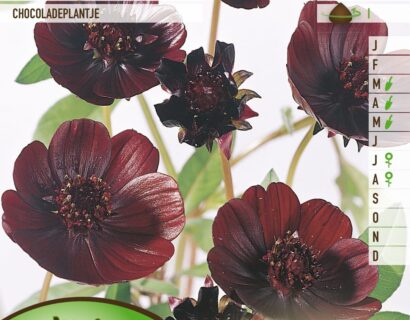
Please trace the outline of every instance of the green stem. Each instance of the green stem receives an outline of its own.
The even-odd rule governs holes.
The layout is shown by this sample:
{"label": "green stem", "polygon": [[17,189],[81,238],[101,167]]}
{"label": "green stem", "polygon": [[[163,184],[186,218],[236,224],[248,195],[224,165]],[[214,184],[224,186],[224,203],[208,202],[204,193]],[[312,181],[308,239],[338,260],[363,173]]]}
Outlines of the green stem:
{"label": "green stem", "polygon": [[165,145],[162,138],[154,119],[149,106],[144,96],[141,93],[137,98],[141,106],[148,125],[155,141],[160,153],[166,169],[169,175],[173,177],[173,178],[177,178],[177,173],[173,164],[171,158]]}
{"label": "green stem", "polygon": [[[282,127],[268,135],[254,145],[250,147],[246,150],[241,153],[231,160],[231,166],[234,166],[257,150],[265,145],[275,139],[290,134],[284,125]],[[294,123],[293,127],[295,132],[313,124],[314,120],[310,117],[307,117]]]}
{"label": "green stem", "polygon": [[43,284],[42,288],[40,292],[39,298],[39,302],[45,302],[47,299],[48,294],[53,274],[49,272],[47,272],[43,282]]}
{"label": "green stem", "polygon": [[185,249],[187,244],[187,237],[185,233],[182,233],[179,238],[179,240],[176,252],[175,273],[175,282],[178,287],[180,283],[180,276],[183,270],[183,264],[186,252],[185,253]]}
{"label": "green stem", "polygon": [[211,24],[210,37],[209,36],[208,52],[209,54],[214,55],[215,48],[218,29],[220,16],[221,2],[221,0],[214,0],[213,7]]}
{"label": "green stem", "polygon": [[103,109],[103,117],[104,123],[107,128],[109,132],[110,136],[112,136],[112,132],[111,115],[111,107],[109,106],[104,106]]}
{"label": "green stem", "polygon": [[286,183],[290,186],[294,185],[293,184],[294,178],[298,164],[299,164],[301,157],[307,146],[313,137],[314,125],[311,126],[311,127],[304,137],[297,149],[294,155],[289,169],[287,178]]}

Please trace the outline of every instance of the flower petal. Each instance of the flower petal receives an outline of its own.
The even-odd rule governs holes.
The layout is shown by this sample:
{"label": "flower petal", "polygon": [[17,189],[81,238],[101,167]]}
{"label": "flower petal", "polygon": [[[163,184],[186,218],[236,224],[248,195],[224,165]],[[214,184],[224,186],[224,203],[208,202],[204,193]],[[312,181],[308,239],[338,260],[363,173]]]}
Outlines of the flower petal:
{"label": "flower petal", "polygon": [[290,187],[282,183],[271,183],[265,192],[264,187],[258,186],[251,187],[247,190],[242,197],[242,199],[248,202],[258,214],[263,228],[263,232],[265,240],[265,244],[267,248],[271,248],[277,239],[285,236],[288,231],[292,233],[297,230],[300,220],[300,202],[296,195]]}
{"label": "flower petal", "polygon": [[158,173],[152,173],[134,179],[129,182],[120,190],[112,196],[112,209],[115,214],[104,220],[104,225],[109,226],[114,230],[130,233],[135,233],[146,236],[159,236],[168,240],[173,240],[179,235],[185,225],[184,207],[177,183],[170,177],[166,175]]}
{"label": "flower petal", "polygon": [[58,128],[51,141],[48,154],[50,167],[54,177],[60,180],[60,182],[64,181],[64,177],[67,175],[72,178],[78,175],[85,177],[95,176],[102,177],[109,163],[111,155],[111,141],[108,131],[104,125],[98,122],[86,119],[65,122]]}
{"label": "flower petal", "polygon": [[270,1],[271,0],[222,0],[222,1],[231,6],[235,8],[251,9],[258,8],[263,8],[269,5]]}
{"label": "flower petal", "polygon": [[235,60],[235,48],[233,44],[228,44],[223,42],[217,41],[216,43],[215,54],[213,62],[213,67],[216,67],[221,64],[224,68],[225,72],[232,73]]}
{"label": "flower petal", "polygon": [[256,211],[245,201],[238,199],[233,199],[219,209],[213,224],[212,233],[215,247],[222,246],[229,251],[239,260],[244,264],[251,264],[259,260],[266,254],[267,250],[264,244],[263,234],[263,230]]}
{"label": "flower petal", "polygon": [[369,250],[367,245],[361,241],[356,239],[343,239],[336,243],[322,255],[319,261],[326,272],[314,284],[311,288],[311,291],[318,296],[331,303],[345,306],[358,303],[368,297],[377,284],[378,278],[378,270],[376,266],[369,266]]}
{"label": "flower petal", "polygon": [[3,194],[2,201],[4,210],[3,221],[3,227],[11,239],[15,242],[42,267],[57,276],[66,279],[83,283],[96,284],[103,282],[94,265],[93,259],[89,251],[86,238],[81,234],[70,234],[61,219],[52,213],[38,211],[30,207],[20,199],[15,191],[8,191]]}
{"label": "flower petal", "polygon": [[338,241],[342,239],[349,239],[352,235],[352,225],[350,220],[339,208],[324,200],[318,199],[314,199],[302,204],[301,209],[301,218],[300,225],[298,229],[299,236],[308,246],[312,246],[315,250],[319,250],[322,255],[326,250],[332,246]]}
{"label": "flower petal", "polygon": [[196,75],[201,72],[201,71],[210,69],[210,67],[207,62],[206,59],[204,50],[201,46],[201,48],[195,50],[188,54],[187,59],[187,70],[188,74],[197,76]]}
{"label": "flower petal", "polygon": [[155,105],[156,112],[159,117],[161,121],[166,127],[170,127],[181,126],[185,128],[191,128],[193,119],[193,116],[189,110],[185,100],[173,95],[170,99],[160,104]]}
{"label": "flower petal", "polygon": [[107,69],[101,75],[93,88],[95,93],[100,96],[120,99],[123,98],[130,98],[146,91],[159,84],[159,82],[156,78],[154,72],[145,70],[141,68],[137,68],[130,64],[120,63],[116,63],[106,68]]}
{"label": "flower petal", "polygon": [[174,252],[174,248],[171,242],[158,237],[150,237],[141,235],[137,233],[124,233],[118,232],[105,228],[102,232],[90,232],[89,243],[90,249],[97,269],[103,279],[103,283],[115,283],[133,280],[147,276],[155,271],[171,258]]}
{"label": "flower petal", "polygon": [[186,74],[187,72],[185,64],[181,62],[177,62],[170,60],[166,59],[162,59],[161,64],[155,73],[160,82],[164,86],[173,94],[182,89],[185,84],[186,80]]}
{"label": "flower petal", "polygon": [[50,209],[50,204],[42,199],[45,197],[54,194],[55,186],[49,166],[48,161],[48,152],[46,147],[40,141],[35,141],[24,148],[18,157],[15,162],[13,176],[16,189],[22,199],[32,206],[38,209]]}
{"label": "flower petal", "polygon": [[232,132],[228,132],[221,137],[216,139],[219,146],[220,150],[222,150],[225,156],[228,160],[231,158],[231,152],[232,148],[233,136]]}
{"label": "flower petal", "polygon": [[146,174],[156,172],[159,164],[159,152],[148,139],[144,135],[140,134],[133,130],[127,130],[118,134],[112,138],[112,148],[110,165],[106,172],[104,180],[110,185],[110,191],[113,195],[122,188],[129,182],[135,178]]}

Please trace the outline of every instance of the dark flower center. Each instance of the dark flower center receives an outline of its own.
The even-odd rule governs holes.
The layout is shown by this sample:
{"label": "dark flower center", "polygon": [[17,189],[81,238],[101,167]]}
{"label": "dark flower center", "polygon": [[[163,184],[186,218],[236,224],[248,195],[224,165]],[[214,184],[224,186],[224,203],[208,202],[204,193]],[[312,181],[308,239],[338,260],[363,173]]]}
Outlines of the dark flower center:
{"label": "dark flower center", "polygon": [[111,215],[111,195],[109,191],[109,186],[101,179],[93,176],[86,178],[79,175],[72,179],[66,175],[64,182],[59,190],[57,190],[57,194],[54,199],[57,206],[57,212],[63,219],[68,228],[83,228],[90,229],[97,226],[99,222]]}
{"label": "dark flower center", "polygon": [[232,98],[228,87],[229,83],[226,78],[222,73],[215,70],[209,70],[207,71],[203,71],[192,76],[188,80],[185,92],[185,96],[187,99],[190,106],[190,110],[197,114],[209,112],[220,106],[226,101]]}
{"label": "dark flower center", "polygon": [[345,92],[351,98],[359,102],[363,102],[368,99],[368,57],[360,57],[353,55],[349,61],[343,61],[340,66],[339,73],[339,79]]}
{"label": "dark flower center", "polygon": [[98,23],[92,23],[83,25],[88,33],[88,39],[84,48],[87,50],[93,49],[95,58],[103,57],[103,59],[110,60],[116,58],[122,57],[135,52],[145,42],[147,42],[146,35],[140,34],[135,35],[135,33],[129,25],[124,23],[114,23],[110,24]]}
{"label": "dark flower center", "polygon": [[285,237],[277,240],[272,248],[262,259],[268,264],[268,279],[271,285],[285,296],[293,292],[297,292],[305,289],[311,286],[315,280],[321,276],[323,270],[318,261],[316,253],[299,239],[288,232]]}

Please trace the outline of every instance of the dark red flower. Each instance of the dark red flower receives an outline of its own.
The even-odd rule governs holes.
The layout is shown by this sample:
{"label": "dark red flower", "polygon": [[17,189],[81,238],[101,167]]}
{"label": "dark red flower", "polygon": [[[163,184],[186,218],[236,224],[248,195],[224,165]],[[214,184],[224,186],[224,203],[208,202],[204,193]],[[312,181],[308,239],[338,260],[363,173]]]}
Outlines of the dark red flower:
{"label": "dark red flower", "polygon": [[159,157],[158,151],[146,137],[132,130],[125,131],[110,139],[107,129],[100,123],[83,119],[63,123],[57,130],[48,149],[40,142],[36,141],[25,147],[16,160],[13,174],[16,190],[8,190],[2,195],[3,214],[3,227],[9,237],[45,269],[60,277],[74,281],[91,284],[109,284],[143,277],[152,273],[172,257],[174,248],[171,242],[182,231],[185,220],[183,204],[176,182],[170,177],[157,172]]}
{"label": "dark red flower", "polygon": [[175,298],[170,298],[169,301],[175,319],[171,317],[166,318],[166,320],[244,320],[252,319],[253,316],[240,306],[225,296],[219,301],[219,288],[213,284],[212,278],[207,277],[204,286],[199,289],[198,300],[190,298],[186,298],[182,300]]}
{"label": "dark red flower", "polygon": [[215,138],[222,147],[229,159],[233,130],[248,130],[252,128],[250,124],[244,120],[259,115],[246,104],[249,100],[259,96],[253,91],[237,88],[253,74],[243,70],[232,74],[235,57],[234,45],[217,41],[215,58],[205,54],[203,48],[197,49],[188,55],[186,64],[163,59],[161,64],[156,74],[161,83],[172,95],[170,99],[155,106],[158,115],[163,124],[168,127],[181,127],[178,137],[181,143],[185,142],[195,147],[200,147],[204,145],[211,151]]}
{"label": "dark red flower", "polygon": [[[163,57],[177,61],[182,61],[185,57],[185,51],[179,50],[185,41],[187,33],[183,24],[174,22],[159,22],[155,23],[91,23],[87,24],[63,23],[37,23],[34,31],[35,39],[39,55],[51,68],[51,74],[57,82],[88,102],[99,105],[110,105],[116,99],[133,97],[159,84],[154,73]],[[165,14],[159,10],[155,14]],[[176,12],[168,12],[172,14]]]}
{"label": "dark red flower", "polygon": [[316,199],[300,204],[296,194],[287,186],[281,183],[271,183],[266,190],[260,186],[255,186],[248,189],[241,199],[233,199],[219,209],[213,228],[214,247],[208,255],[208,262],[214,281],[235,301],[246,305],[255,311],[271,318],[315,320],[342,319],[367,319],[382,307],[379,301],[368,297],[377,284],[378,278],[377,267],[369,265],[368,248],[362,241],[352,238],[352,227],[349,218],[338,208],[323,200]]}
{"label": "dark red flower", "polygon": [[[340,134],[344,136],[346,146],[350,139],[356,140],[359,146],[368,145],[368,52],[369,36],[388,36],[387,25],[383,23],[353,23],[343,24],[317,23],[317,1],[309,1],[302,10],[298,26],[291,39],[288,49],[288,72],[294,98],[301,108],[317,121],[316,132],[327,126],[330,136]],[[338,2],[329,1],[330,4]]]}
{"label": "dark red flower", "polygon": [[233,7],[238,8],[250,9],[259,8],[263,8],[269,5],[270,1],[271,0],[221,0],[225,3]]}

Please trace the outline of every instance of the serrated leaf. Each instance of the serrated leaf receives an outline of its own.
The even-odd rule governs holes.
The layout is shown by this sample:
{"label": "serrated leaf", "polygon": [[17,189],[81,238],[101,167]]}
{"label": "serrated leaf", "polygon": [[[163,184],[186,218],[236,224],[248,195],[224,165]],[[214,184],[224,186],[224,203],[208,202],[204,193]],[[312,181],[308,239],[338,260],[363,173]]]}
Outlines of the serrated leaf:
{"label": "serrated leaf", "polygon": [[[102,122],[103,120],[103,107],[99,106],[93,105],[73,95],[69,95],[56,103],[44,113],[38,123],[34,133],[34,139],[42,142],[47,146],[49,143],[56,130],[63,122],[75,119],[86,118]],[[116,100],[113,105],[109,107],[113,110],[118,103]]]}
{"label": "serrated leaf", "polygon": [[[380,265],[378,267],[379,275],[379,279],[376,287],[370,295],[370,296],[383,302],[390,298],[393,294],[399,287],[401,283],[405,270],[405,266],[398,266]],[[368,229],[360,236],[360,240],[361,240],[367,244],[369,243],[369,231]]]}
{"label": "serrated leaf", "polygon": [[245,103],[255,98],[261,98],[261,96],[254,91],[246,89],[240,89],[237,94],[236,99],[241,100]]}
{"label": "serrated leaf", "polygon": [[[92,297],[105,290],[107,286],[101,286],[97,287],[85,285],[82,285],[70,282],[59,284],[50,287],[48,294],[48,300],[64,298],[73,297]],[[39,290],[17,306],[14,310],[20,310],[24,308],[38,303],[39,301]]]}
{"label": "serrated leaf", "polygon": [[261,184],[261,186],[265,188],[266,190],[269,185],[270,184],[275,182],[279,182],[280,180],[274,169],[271,169],[267,174]]}
{"label": "serrated leaf", "polygon": [[158,304],[150,306],[147,310],[155,314],[164,319],[167,317],[172,316],[172,313],[168,303],[160,303],[162,304]]}
{"label": "serrated leaf", "polygon": [[50,67],[40,58],[38,54],[35,54],[30,60],[23,68],[17,77],[15,82],[22,84],[31,84],[35,83],[51,78]]}
{"label": "serrated leaf", "polygon": [[196,150],[190,158],[185,164],[178,177],[178,181],[181,193],[185,202],[185,210],[187,215],[194,209],[198,207],[200,203],[212,195],[221,183],[223,177],[222,173],[221,160],[216,147],[210,154],[205,147],[203,147]]}
{"label": "serrated leaf", "polygon": [[351,212],[354,217],[360,232],[364,232],[368,225],[368,178],[363,173],[343,159],[340,159],[340,174],[336,181],[341,193],[342,200],[341,203],[341,209],[345,212]]}
{"label": "serrated leaf", "polygon": [[197,218],[195,219],[189,219],[186,224],[184,231],[188,234],[191,235],[196,244],[204,251],[207,252],[213,247],[212,232],[212,228],[213,220],[209,219],[201,218]]}
{"label": "serrated leaf", "polygon": [[128,282],[124,283],[120,283],[112,285],[108,287],[106,293],[105,298],[113,300],[115,300],[127,303],[131,303],[131,284]]}
{"label": "serrated leaf", "polygon": [[136,288],[138,291],[143,292],[157,294],[165,294],[171,296],[178,296],[179,294],[179,289],[172,283],[161,280],[150,278],[145,278],[147,279],[142,279],[136,280],[131,282],[132,287]]}
{"label": "serrated leaf", "polygon": [[210,271],[207,263],[206,262],[194,266],[191,268],[183,271],[181,274],[184,275],[192,277],[197,277],[204,278],[208,275],[210,275]]}
{"label": "serrated leaf", "polygon": [[379,312],[370,319],[373,320],[410,320],[410,316],[408,315],[397,312]]}

